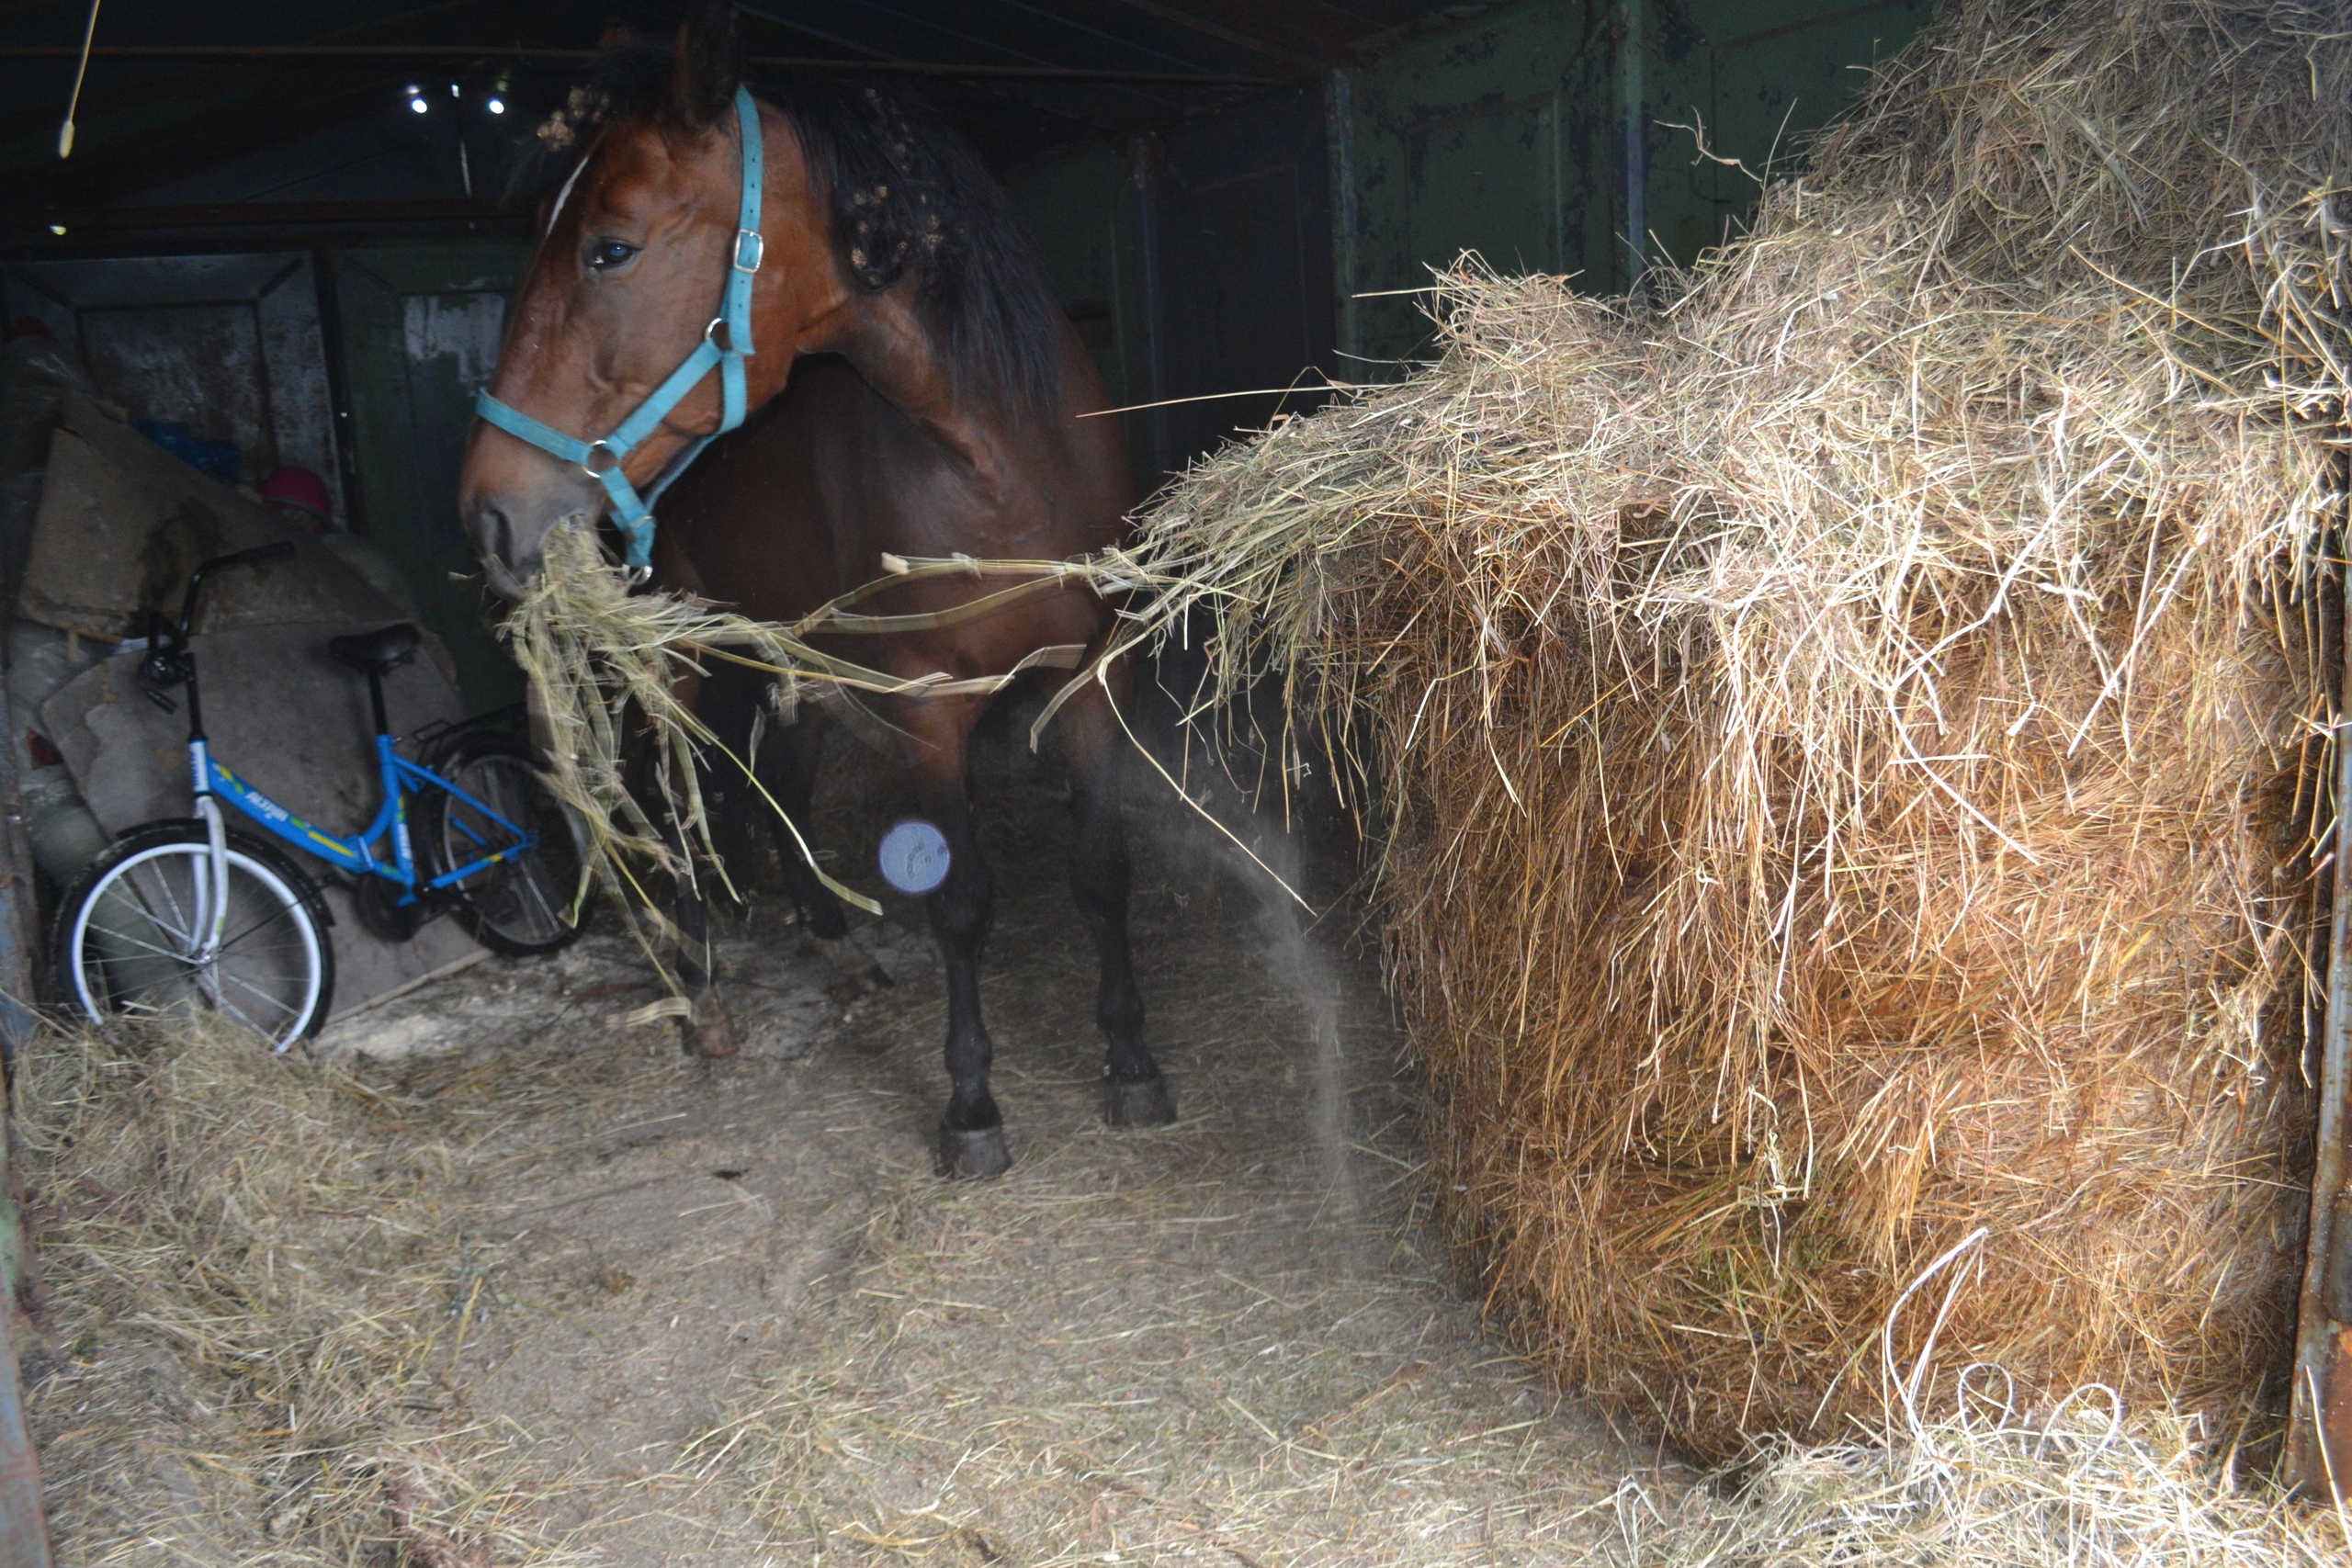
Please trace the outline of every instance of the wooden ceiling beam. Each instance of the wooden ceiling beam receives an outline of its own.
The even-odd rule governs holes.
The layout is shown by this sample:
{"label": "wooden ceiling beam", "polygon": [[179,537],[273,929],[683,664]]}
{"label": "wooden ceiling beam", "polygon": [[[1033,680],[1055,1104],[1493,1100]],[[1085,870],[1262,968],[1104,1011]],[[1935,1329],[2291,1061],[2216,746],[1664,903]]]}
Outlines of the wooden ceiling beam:
{"label": "wooden ceiling beam", "polygon": [[[93,58],[209,63],[412,63],[453,60],[576,66],[596,57],[594,50],[486,45],[427,45],[344,46],[299,45],[211,45],[121,46],[93,51]],[[1278,85],[1272,79],[1255,75],[1041,65],[1010,65],[810,56],[752,55],[747,62],[755,68],[786,70],[842,70],[877,75],[902,75],[977,80],[1016,80],[1228,87]],[[64,46],[0,46],[0,59],[76,58],[79,52]]]}
{"label": "wooden ceiling beam", "polygon": [[[190,57],[187,70],[141,73],[130,79],[99,77],[86,85],[76,118],[82,133],[74,159],[53,158],[55,121],[64,107],[20,101],[0,118],[0,170],[33,187],[43,206],[92,207],[364,113],[368,96],[388,90],[399,73],[393,62],[354,59],[339,69],[324,62],[210,60]],[[424,40],[413,35],[465,26],[465,13],[489,13],[492,26],[526,28],[543,36],[576,23],[576,8],[559,0],[439,0],[311,40],[312,45],[358,47],[387,39],[397,46]],[[177,98],[190,108],[175,119],[164,115],[109,143],[108,119],[146,118],[157,104]],[[39,56],[18,45],[19,57]]]}
{"label": "wooden ceiling beam", "polygon": [[1264,58],[1276,60],[1299,70],[1316,72],[1328,67],[1332,62],[1317,53],[1305,52],[1259,34],[1232,28],[1181,6],[1166,4],[1159,0],[1101,0],[1103,4],[1136,12],[1224,42]]}

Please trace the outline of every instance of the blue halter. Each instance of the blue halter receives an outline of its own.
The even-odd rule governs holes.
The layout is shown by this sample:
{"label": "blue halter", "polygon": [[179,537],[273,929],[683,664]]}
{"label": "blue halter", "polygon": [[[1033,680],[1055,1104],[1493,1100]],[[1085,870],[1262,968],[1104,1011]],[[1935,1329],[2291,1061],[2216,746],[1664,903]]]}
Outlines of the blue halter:
{"label": "blue halter", "polygon": [[[650,574],[650,555],[656,528],[650,506],[718,434],[739,428],[747,414],[744,360],[752,355],[752,287],[764,253],[760,229],[763,158],[756,106],[747,90],[739,87],[734,97],[741,141],[742,189],[739,220],[721,313],[706,327],[701,343],[644,403],[603,438],[584,443],[540,423],[481,389],[475,401],[478,417],[564,461],[575,463],[603,485],[610,499],[612,516],[627,541],[626,562],[631,581],[641,581]],[[720,373],[724,413],[718,430],[691,443],[664,470],[642,500],[623,471],[624,459],[715,367]],[[723,327],[726,346],[713,341]]]}

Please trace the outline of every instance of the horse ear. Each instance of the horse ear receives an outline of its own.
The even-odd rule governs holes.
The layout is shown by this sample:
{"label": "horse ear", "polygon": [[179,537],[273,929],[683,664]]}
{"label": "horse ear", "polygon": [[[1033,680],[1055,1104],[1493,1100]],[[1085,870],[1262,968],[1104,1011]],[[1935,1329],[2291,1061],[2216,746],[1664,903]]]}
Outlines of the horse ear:
{"label": "horse ear", "polygon": [[672,96],[676,111],[693,125],[708,125],[723,116],[745,73],[745,62],[735,0],[695,0],[681,25],[677,37]]}

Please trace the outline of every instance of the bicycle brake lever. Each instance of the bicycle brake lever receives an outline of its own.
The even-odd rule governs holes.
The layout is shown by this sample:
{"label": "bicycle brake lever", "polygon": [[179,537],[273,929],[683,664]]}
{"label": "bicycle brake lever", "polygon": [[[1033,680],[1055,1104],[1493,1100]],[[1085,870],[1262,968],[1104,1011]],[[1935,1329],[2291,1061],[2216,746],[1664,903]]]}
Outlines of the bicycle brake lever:
{"label": "bicycle brake lever", "polygon": [[165,694],[166,689],[185,678],[176,666],[176,662],[159,649],[148,654],[139,664],[136,680],[142,693],[165,713],[176,713],[176,703]]}

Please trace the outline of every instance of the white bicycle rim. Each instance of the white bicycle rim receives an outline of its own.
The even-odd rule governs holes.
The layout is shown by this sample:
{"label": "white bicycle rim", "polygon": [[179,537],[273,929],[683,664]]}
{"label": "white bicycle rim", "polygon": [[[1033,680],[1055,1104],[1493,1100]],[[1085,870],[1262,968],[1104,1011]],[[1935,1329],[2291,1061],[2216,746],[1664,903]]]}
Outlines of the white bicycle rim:
{"label": "white bicycle rim", "polygon": [[[323,974],[322,938],[306,902],[273,870],[232,846],[226,852],[231,877],[241,872],[253,879],[289,920],[299,938],[306,969],[300,999],[291,1023],[280,1029],[267,1028],[231,1003],[221,1010],[269,1040],[274,1051],[283,1053],[305,1034],[318,1006]],[[209,873],[210,850],[201,839],[157,844],[125,859],[95,886],[75,911],[68,940],[72,976],[80,1010],[92,1023],[103,1025],[112,1014],[91,994],[86,941],[92,915],[111,889],[121,886],[136,870],[174,855],[192,859],[190,888],[204,892]],[[164,919],[131,887],[124,889],[147,918],[161,925]],[[216,973],[211,989],[216,997],[226,995],[225,976]],[[187,954],[156,948],[156,956],[187,963]],[[172,934],[192,944],[201,933],[193,930]]]}

